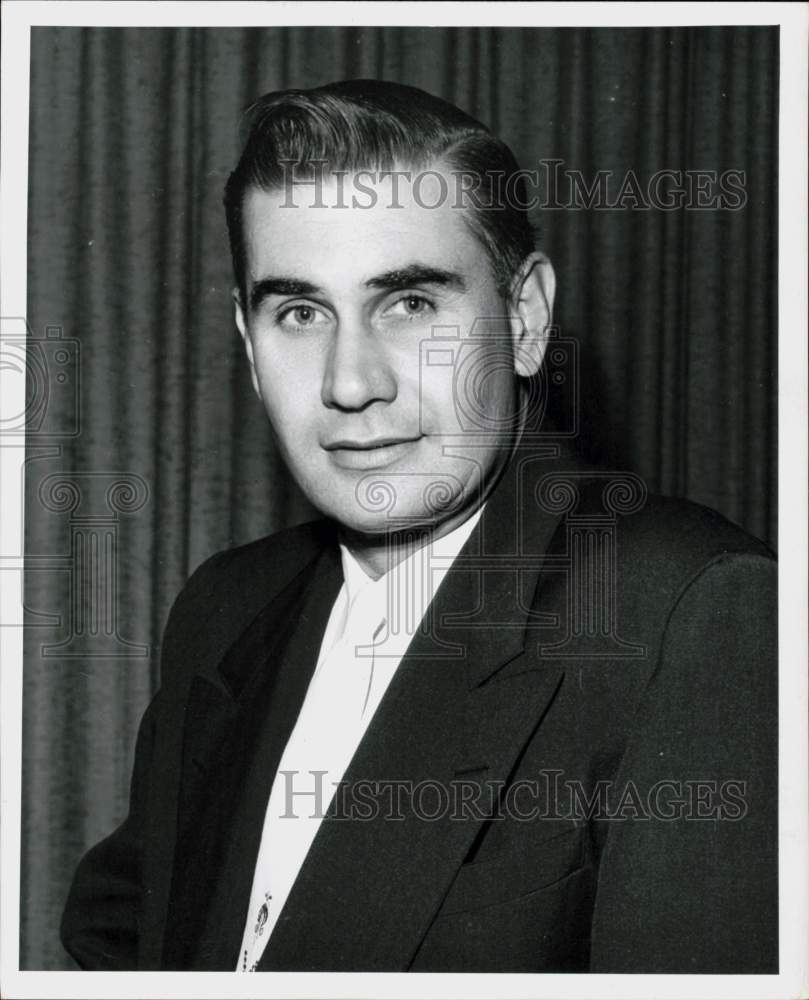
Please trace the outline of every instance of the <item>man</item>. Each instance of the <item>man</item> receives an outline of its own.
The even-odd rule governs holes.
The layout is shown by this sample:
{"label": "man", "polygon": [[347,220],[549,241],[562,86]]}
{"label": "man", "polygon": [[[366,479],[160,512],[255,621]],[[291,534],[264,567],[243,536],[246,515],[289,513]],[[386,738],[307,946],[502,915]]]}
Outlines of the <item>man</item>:
{"label": "man", "polygon": [[196,571],[172,609],[162,648],[162,684],[139,733],[129,817],[80,863],[61,925],[64,945],[86,968],[415,971],[775,972],[777,963],[775,571],[769,551],[713,511],[647,495],[639,479],[581,467],[563,445],[565,427],[549,427],[548,392],[573,350],[551,328],[555,278],[548,259],[535,249],[516,163],[507,147],[458,109],[411,87],[356,80],[306,92],[271,93],[253,106],[246,143],[225,197],[236,281],[235,310],[255,386],[290,472],[324,519],[213,557]]}

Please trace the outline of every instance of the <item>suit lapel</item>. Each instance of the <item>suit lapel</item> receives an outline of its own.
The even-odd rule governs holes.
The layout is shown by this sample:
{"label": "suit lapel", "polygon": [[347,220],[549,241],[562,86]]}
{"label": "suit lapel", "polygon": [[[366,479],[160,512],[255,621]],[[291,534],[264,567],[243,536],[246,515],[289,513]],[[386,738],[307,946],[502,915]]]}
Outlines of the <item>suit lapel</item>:
{"label": "suit lapel", "polygon": [[294,722],[314,666],[323,629],[342,579],[335,549],[327,548],[304,568],[250,623],[212,670],[210,662],[193,678],[186,708],[178,804],[177,837],[163,956],[164,967],[234,968],[241,932],[234,910],[241,906],[241,920],[249,898],[252,869],[260,838],[263,813],[272,773]]}
{"label": "suit lapel", "polygon": [[[325,819],[269,943],[259,969],[401,971],[409,966],[459,867],[469,851],[482,822],[475,810],[452,817],[462,782],[476,782],[482,789],[474,804],[484,815],[490,814],[499,783],[505,783],[520,752],[559,686],[561,671],[526,672],[470,692],[462,671],[451,667],[409,663],[404,665],[346,775],[347,788],[358,789],[360,782],[370,782],[375,811],[370,819]],[[423,818],[434,811],[438,814],[432,822]],[[349,813],[351,801],[341,812]]]}
{"label": "suit lapel", "polygon": [[[560,685],[562,669],[539,663],[524,650],[526,628],[543,622],[533,609],[543,555],[559,522],[558,516],[530,514],[526,488],[549,467],[547,453],[516,457],[459,558],[443,583],[427,615],[427,626],[414,638],[344,777],[347,793],[332,804],[290,894],[260,964],[260,970],[406,970],[494,802]],[[481,791],[474,807],[458,807],[463,783]],[[351,813],[362,790],[364,796],[361,813]]]}

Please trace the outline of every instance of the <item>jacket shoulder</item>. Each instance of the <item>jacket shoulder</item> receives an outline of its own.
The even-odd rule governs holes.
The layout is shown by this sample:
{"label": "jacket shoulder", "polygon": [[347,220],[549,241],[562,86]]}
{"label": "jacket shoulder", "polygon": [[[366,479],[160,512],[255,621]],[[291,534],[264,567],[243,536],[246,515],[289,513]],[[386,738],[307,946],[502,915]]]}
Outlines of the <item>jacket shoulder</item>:
{"label": "jacket shoulder", "polygon": [[[628,511],[615,513],[611,522],[619,560],[637,572],[644,569],[664,571],[671,576],[689,576],[714,561],[737,556],[757,557],[769,561],[774,561],[774,554],[765,544],[715,510],[689,500],[650,494]],[[604,506],[602,480],[588,483],[582,490],[579,512],[603,520],[605,525],[611,520]]]}
{"label": "jacket shoulder", "polygon": [[173,603],[164,632],[161,653],[161,674],[164,685],[170,678],[180,679],[197,664],[219,657],[260,611],[280,593],[333,542],[333,529],[323,520],[297,526],[237,547],[220,551],[207,559],[192,574]]}
{"label": "jacket shoulder", "polygon": [[[617,612],[627,631],[637,633],[639,640],[648,645],[654,635],[660,635],[682,596],[700,581],[710,588],[712,581],[721,581],[728,593],[763,572],[769,580],[775,578],[775,557],[766,545],[714,510],[691,501],[655,495],[645,495],[621,512],[610,511],[604,501],[604,477],[583,483],[575,515],[562,530],[557,530],[554,547],[567,554],[573,544],[583,557],[595,545],[586,565],[589,574],[610,571]],[[599,538],[573,540],[571,534],[580,530]],[[602,552],[607,562],[602,565],[594,555]]]}
{"label": "jacket shoulder", "polygon": [[190,603],[199,608],[200,603],[217,600],[235,587],[241,590],[260,590],[268,599],[283,588],[293,577],[325,547],[333,541],[333,533],[326,521],[313,521],[283,530],[237,547],[221,550],[206,559],[191,575],[175,601],[171,614]]}
{"label": "jacket shoulder", "polygon": [[709,556],[727,554],[759,555],[770,560],[775,557],[765,544],[715,510],[692,501],[656,495],[650,495],[641,509],[626,519],[632,534],[639,543],[661,547],[666,554],[672,549],[691,551]]}
{"label": "jacket shoulder", "polygon": [[701,575],[707,568],[722,565],[746,573],[745,568],[759,561],[774,563],[774,555],[765,544],[713,509],[690,501],[654,495],[649,497],[645,505],[636,514],[630,515],[618,529],[619,558],[625,558],[630,564],[644,566],[647,571],[640,576],[665,577],[684,586]]}

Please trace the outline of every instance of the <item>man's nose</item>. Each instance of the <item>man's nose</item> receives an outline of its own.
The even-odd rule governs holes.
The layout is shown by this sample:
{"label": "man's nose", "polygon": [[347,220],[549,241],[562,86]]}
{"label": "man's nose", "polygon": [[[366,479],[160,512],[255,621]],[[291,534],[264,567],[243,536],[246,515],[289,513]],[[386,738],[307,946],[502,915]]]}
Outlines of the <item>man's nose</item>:
{"label": "man's nose", "polygon": [[360,328],[348,329],[338,328],[331,343],[323,378],[321,397],[326,408],[355,411],[361,410],[374,402],[392,402],[397,396],[397,382],[384,349],[371,331]]}

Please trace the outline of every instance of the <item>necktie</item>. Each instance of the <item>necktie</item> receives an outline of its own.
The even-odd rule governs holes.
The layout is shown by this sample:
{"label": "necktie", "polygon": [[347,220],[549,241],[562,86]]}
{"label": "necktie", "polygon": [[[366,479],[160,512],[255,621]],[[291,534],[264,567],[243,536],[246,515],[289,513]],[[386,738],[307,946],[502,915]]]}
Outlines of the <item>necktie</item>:
{"label": "necktie", "polygon": [[318,666],[294,729],[286,747],[272,785],[241,951],[240,970],[254,971],[333,796],[335,785],[342,779],[376,705],[374,679],[374,642],[385,632],[385,591],[368,585],[357,594],[348,609],[342,635]]}

